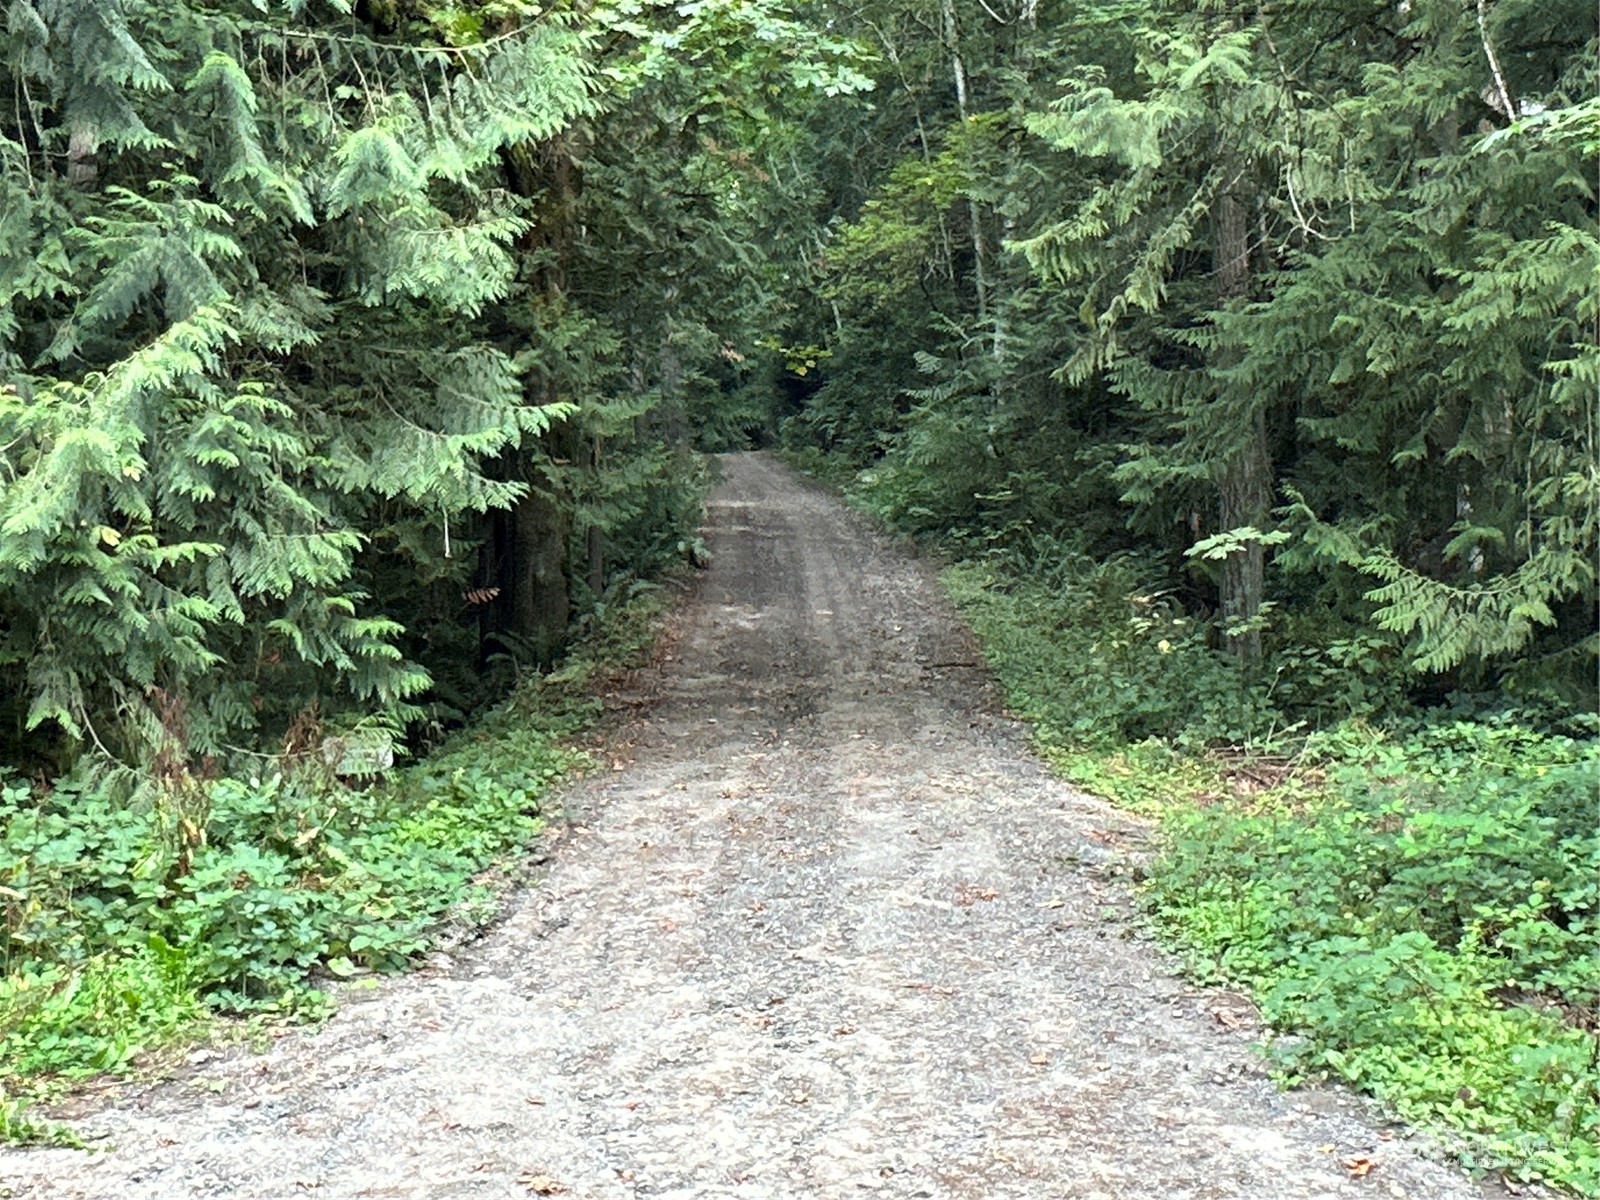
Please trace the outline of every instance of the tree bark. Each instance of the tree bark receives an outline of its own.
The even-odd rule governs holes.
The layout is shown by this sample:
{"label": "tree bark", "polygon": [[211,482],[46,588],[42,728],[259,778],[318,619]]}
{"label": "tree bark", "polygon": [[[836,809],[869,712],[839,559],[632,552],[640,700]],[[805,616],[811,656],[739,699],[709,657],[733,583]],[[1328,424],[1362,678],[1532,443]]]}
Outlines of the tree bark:
{"label": "tree bark", "polygon": [[[950,56],[960,120],[964,123],[968,117],[968,83],[966,70],[961,52],[954,0],[941,0],[941,13],[946,47]],[[981,221],[981,211],[978,202],[969,196],[968,205],[974,261],[974,283],[976,296],[977,316],[980,323],[987,321],[989,305],[986,252]]]}
{"label": "tree bark", "polygon": [[586,542],[588,586],[593,597],[597,599],[603,594],[605,586],[605,541],[604,532],[596,525],[592,525],[587,529]]}
{"label": "tree bark", "polygon": [[91,188],[97,180],[99,172],[98,158],[99,138],[97,129],[93,124],[80,120],[74,122],[70,133],[67,160],[67,177],[70,184],[80,188]]}
{"label": "tree bark", "polygon": [[[1239,445],[1223,465],[1219,482],[1219,523],[1223,531],[1249,526],[1264,532],[1272,502],[1272,470],[1263,408],[1255,404],[1249,411]],[[1262,653],[1262,641],[1258,621],[1264,596],[1264,550],[1260,540],[1251,540],[1223,560],[1220,594],[1224,631],[1224,649],[1242,665],[1258,662]],[[1247,294],[1250,280],[1248,214],[1233,184],[1219,197],[1214,215],[1219,299],[1224,305]]]}
{"label": "tree bark", "polygon": [[[531,487],[528,495],[514,509],[508,523],[508,594],[503,599],[514,636],[530,649],[540,667],[550,666],[563,648],[571,611],[571,568],[567,546],[573,531],[570,503],[544,467],[550,462],[573,458],[575,432],[558,426],[515,454],[515,471]],[[566,290],[565,266],[571,254],[577,187],[571,132],[543,146],[516,146],[505,153],[505,172],[509,186],[520,195],[540,197],[535,225],[521,247],[530,256],[546,251],[545,260],[531,283],[531,290],[547,307],[552,319],[558,321]],[[547,373],[543,383],[531,385],[530,403],[551,404],[562,399],[553,376]]]}
{"label": "tree bark", "polygon": [[[598,524],[589,524],[585,534],[585,544],[587,581],[592,601],[597,602],[605,589],[605,532]],[[591,439],[591,459],[590,466],[597,480],[603,470],[603,439],[597,435]]]}
{"label": "tree bark", "polygon": [[515,634],[526,643],[540,667],[549,666],[560,652],[571,613],[567,571],[567,546],[571,518],[550,493],[536,489],[515,508],[512,519],[512,610]]}

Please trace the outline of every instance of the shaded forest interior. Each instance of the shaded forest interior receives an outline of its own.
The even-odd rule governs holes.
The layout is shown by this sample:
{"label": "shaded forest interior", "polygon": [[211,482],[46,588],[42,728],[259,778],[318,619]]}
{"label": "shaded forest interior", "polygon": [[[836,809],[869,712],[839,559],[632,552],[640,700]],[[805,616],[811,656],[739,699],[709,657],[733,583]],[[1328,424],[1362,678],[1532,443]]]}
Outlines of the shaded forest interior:
{"label": "shaded forest interior", "polygon": [[[1211,974],[1247,984],[1314,1049],[1290,1073],[1342,1075],[1461,1137],[1475,1161],[1600,1194],[1594,1031],[1600,987],[1595,783],[1600,362],[1600,88],[1594,6],[1574,0],[1288,0],[1258,4],[1021,0],[532,4],[529,0],[15,0],[0,31],[10,84],[0,112],[0,823],[0,1131],[37,1135],[2,1089],[116,1068],[209,1010],[308,1006],[307,977],[408,963],[483,866],[533,835],[545,789],[573,764],[560,739],[586,719],[580,681],[646,646],[664,571],[695,561],[710,452],[770,446],[952,562],[946,581],[1055,767],[1126,804],[1168,810],[1169,857],[1148,892],[1157,924]],[[1448,1037],[1426,1023],[1447,991],[1467,1014]],[[1435,1079],[1371,1048],[1415,1045]],[[1378,993],[1410,1014],[1395,1027],[1362,1007]]]}

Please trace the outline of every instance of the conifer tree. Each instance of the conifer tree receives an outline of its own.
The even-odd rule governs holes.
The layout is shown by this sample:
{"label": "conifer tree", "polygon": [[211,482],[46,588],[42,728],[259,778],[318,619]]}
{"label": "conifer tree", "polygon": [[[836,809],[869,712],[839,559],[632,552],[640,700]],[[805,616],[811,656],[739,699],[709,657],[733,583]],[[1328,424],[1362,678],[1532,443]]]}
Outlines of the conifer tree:
{"label": "conifer tree", "polygon": [[[819,115],[817,214],[830,310],[811,310],[785,340],[822,345],[825,367],[788,429],[874,467],[867,482],[882,508],[905,526],[1021,547],[1064,534],[1100,553],[1133,547],[1165,553],[1174,585],[1217,620],[1217,644],[1244,665],[1313,632],[1319,610],[1329,644],[1356,636],[1449,686],[1503,683],[1589,703],[1595,647],[1592,373],[1595,195],[1581,164],[1593,155],[1593,17],[1574,3],[1297,4],[1241,10],[1166,4],[962,5],[933,13],[885,2],[857,10],[858,36],[883,50],[872,138],[894,156],[831,161],[826,138],[846,139],[834,115]],[[961,79],[953,74],[951,24],[958,32]]]}
{"label": "conifer tree", "polygon": [[[688,443],[685,430],[644,429],[643,389],[619,383],[630,354],[614,325],[574,303],[586,232],[579,179],[603,115],[626,110],[649,81],[674,78],[691,104],[716,91],[707,78],[687,88],[697,56],[763,90],[779,75],[808,90],[856,88],[849,45],[798,25],[775,4],[709,5],[687,14],[663,3],[543,8],[514,0],[470,4],[115,0],[17,0],[0,39],[15,103],[0,120],[0,688],[36,752],[53,730],[62,762],[84,749],[135,762],[162,744],[161,713],[182,702],[194,754],[267,745],[308,708],[330,722],[409,721],[432,681],[415,652],[448,642],[470,670],[478,656],[449,631],[467,596],[494,595],[505,546],[521,547],[501,590],[521,646],[546,662],[565,633],[577,537],[589,547],[591,592],[606,587],[601,535],[671,538],[692,515],[687,471],[667,503],[665,442]],[[657,330],[623,330],[655,346]]]}

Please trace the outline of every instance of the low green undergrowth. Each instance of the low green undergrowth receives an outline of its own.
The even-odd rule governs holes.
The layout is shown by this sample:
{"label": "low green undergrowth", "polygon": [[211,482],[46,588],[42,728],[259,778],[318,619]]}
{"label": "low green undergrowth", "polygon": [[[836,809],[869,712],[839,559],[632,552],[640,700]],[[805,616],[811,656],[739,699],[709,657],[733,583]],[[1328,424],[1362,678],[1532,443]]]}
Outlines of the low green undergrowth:
{"label": "low green undergrowth", "polygon": [[[1355,710],[1310,737],[1279,705],[1282,691],[1312,685],[1268,670],[1248,682],[1206,646],[1203,630],[1149,586],[1150,571],[1134,556],[1101,564],[1065,555],[1047,570],[1020,572],[986,559],[960,562],[946,572],[947,587],[976,630],[1013,710],[1031,724],[1039,750],[1068,778],[1131,808],[1160,817],[1162,850],[1148,868],[1145,897],[1154,928],[1200,978],[1249,988],[1280,1036],[1272,1053],[1288,1081],[1335,1076],[1377,1095],[1396,1112],[1442,1135],[1469,1165],[1600,1196],[1600,837],[1600,748],[1512,714],[1467,721],[1413,713],[1379,719]],[[1329,666],[1316,703],[1337,702],[1338,674]]]}
{"label": "low green undergrowth", "polygon": [[[1600,1194],[1600,1074],[1595,1033],[1600,1006],[1600,848],[1593,811],[1600,752],[1569,739],[1463,725],[1377,746],[1370,759],[1333,757],[1327,784],[1308,797],[1265,796],[1202,808],[1174,807],[1165,820],[1165,850],[1150,872],[1146,896],[1157,927],[1203,977],[1250,987],[1269,1023],[1297,1035],[1277,1057],[1290,1078],[1333,1074],[1372,1092],[1408,1118],[1448,1131],[1468,1163],[1562,1184],[1585,1194]],[[1491,739],[1508,731],[1521,753],[1514,760],[1498,757]]]}
{"label": "low green undergrowth", "polygon": [[1218,771],[1200,753],[1211,744],[1245,741],[1270,730],[1272,721],[1259,692],[1204,648],[1204,629],[1145,583],[1148,572],[1132,557],[1105,566],[1075,558],[1063,561],[1050,578],[1024,577],[983,561],[956,563],[944,573],[945,586],[982,642],[985,658],[1002,682],[1010,709],[1030,724],[1037,749],[1065,778],[1137,812],[1157,813],[1175,792],[1207,793],[1225,786]]}
{"label": "low green undergrowth", "polygon": [[835,455],[830,455],[814,446],[806,444],[782,445],[777,451],[780,458],[790,466],[836,489],[843,489],[853,482],[857,474],[856,469],[849,461]]}
{"label": "low green undergrowth", "polygon": [[260,771],[201,781],[185,775],[131,803],[106,785],[68,777],[48,786],[0,779],[0,1139],[39,1140],[56,1136],[48,1125],[28,1119],[24,1106],[76,1079],[129,1070],[149,1052],[204,1035],[216,1013],[316,1016],[327,1008],[318,981],[369,971],[398,971],[428,947],[445,923],[480,924],[497,912],[494,864],[533,838],[545,824],[550,785],[584,762],[566,743],[598,709],[588,689],[595,672],[629,662],[649,646],[665,593],[644,588],[600,618],[560,672],[527,680],[507,702],[423,760],[368,786],[348,786],[332,774],[317,746],[262,763]]}

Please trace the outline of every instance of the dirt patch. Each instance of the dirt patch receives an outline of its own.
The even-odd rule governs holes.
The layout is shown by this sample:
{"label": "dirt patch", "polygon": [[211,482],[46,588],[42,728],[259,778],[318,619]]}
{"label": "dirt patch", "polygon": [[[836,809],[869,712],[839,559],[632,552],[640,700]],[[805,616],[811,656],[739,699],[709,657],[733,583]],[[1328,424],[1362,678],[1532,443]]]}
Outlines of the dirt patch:
{"label": "dirt patch", "polygon": [[632,759],[574,788],[548,876],[489,938],[412,976],[344,992],[342,1012],[323,1030],[207,1064],[185,1083],[130,1093],[77,1125],[97,1151],[0,1152],[0,1196],[172,1200],[188,1197],[769,1197],[1329,1200],[1380,1195],[1452,1200],[1498,1195],[1373,1124],[1368,1109],[1336,1092],[1278,1095],[1249,1048],[1256,1027],[1250,1006],[1181,983],[1158,952],[1129,934],[1127,894],[1111,867],[1140,824],[1050,778],[993,702],[970,640],[927,570],[872,534],[831,498],[761,454],[728,457],[705,535],[714,557],[686,606],[669,655],[622,690],[612,742]]}

